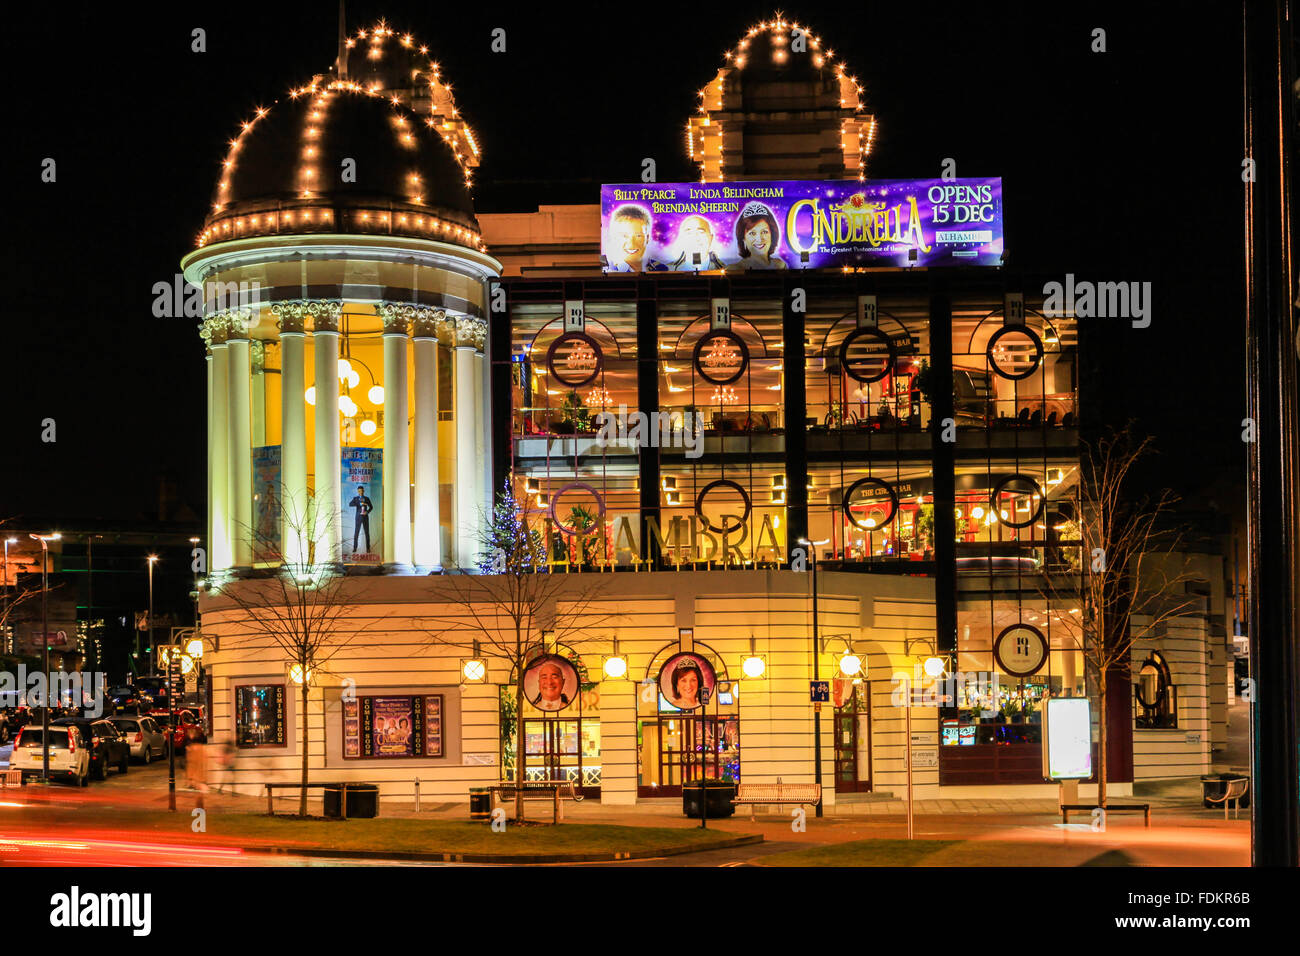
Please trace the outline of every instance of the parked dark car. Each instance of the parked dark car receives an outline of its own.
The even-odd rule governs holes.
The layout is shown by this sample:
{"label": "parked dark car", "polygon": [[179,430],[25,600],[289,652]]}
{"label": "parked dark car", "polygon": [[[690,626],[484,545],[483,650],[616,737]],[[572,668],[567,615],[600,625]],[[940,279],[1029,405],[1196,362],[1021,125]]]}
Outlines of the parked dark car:
{"label": "parked dark car", "polygon": [[100,780],[107,779],[109,766],[115,767],[122,774],[129,772],[130,745],[126,737],[108,720],[64,719],[52,722],[51,726],[66,726],[79,728],[83,742],[87,742],[91,755],[90,776]]}

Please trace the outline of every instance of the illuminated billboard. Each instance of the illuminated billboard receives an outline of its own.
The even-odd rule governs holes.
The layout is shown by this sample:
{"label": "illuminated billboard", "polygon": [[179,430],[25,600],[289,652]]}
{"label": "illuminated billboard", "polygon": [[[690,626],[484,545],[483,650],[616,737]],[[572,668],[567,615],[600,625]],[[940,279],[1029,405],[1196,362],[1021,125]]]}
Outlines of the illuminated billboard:
{"label": "illuminated billboard", "polygon": [[1001,178],[943,180],[803,181],[604,185],[602,189],[602,259],[605,272],[660,272],[727,271],[1002,265],[1003,247]]}
{"label": "illuminated billboard", "polygon": [[1090,701],[1086,698],[1046,698],[1045,705],[1043,760],[1045,777],[1051,780],[1083,780],[1092,777],[1092,738]]}

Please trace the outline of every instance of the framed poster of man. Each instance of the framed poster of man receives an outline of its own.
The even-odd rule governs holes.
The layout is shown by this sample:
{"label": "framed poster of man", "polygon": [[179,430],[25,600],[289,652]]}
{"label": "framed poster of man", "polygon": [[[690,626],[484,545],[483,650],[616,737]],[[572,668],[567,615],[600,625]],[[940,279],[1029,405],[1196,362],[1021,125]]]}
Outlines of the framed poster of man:
{"label": "framed poster of man", "polygon": [[664,663],[659,673],[658,682],[661,694],[672,706],[680,710],[695,710],[712,694],[716,681],[715,673],[711,664],[703,656],[692,653],[679,653],[671,656]]}
{"label": "framed poster of man", "polygon": [[576,701],[579,689],[579,677],[576,667],[568,660],[558,655],[544,654],[533,659],[524,670],[523,681],[524,697],[537,709],[549,712],[563,710]]}

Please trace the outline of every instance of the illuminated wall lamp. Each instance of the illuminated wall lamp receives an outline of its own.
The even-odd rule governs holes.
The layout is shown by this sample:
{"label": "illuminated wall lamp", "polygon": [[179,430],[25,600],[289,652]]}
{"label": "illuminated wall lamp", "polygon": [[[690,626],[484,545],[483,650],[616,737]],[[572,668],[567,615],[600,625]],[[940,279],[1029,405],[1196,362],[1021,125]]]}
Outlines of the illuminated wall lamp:
{"label": "illuminated wall lamp", "polygon": [[463,683],[485,683],[487,678],[487,663],[483,658],[476,658],[461,659],[461,674]]}
{"label": "illuminated wall lamp", "polygon": [[767,666],[765,657],[756,653],[756,640],[752,636],[750,642],[751,646],[749,655],[743,659],[741,664],[742,672],[747,679],[763,679],[766,674]]}
{"label": "illuminated wall lamp", "polygon": [[613,642],[612,653],[603,659],[602,668],[605,678],[613,680],[618,680],[626,678],[629,668],[628,661],[625,655],[621,654],[618,649],[616,638]]}
{"label": "illuminated wall lamp", "polygon": [[[288,667],[288,676],[291,683],[299,685],[303,684],[303,668],[301,664],[293,663]],[[307,684],[310,683],[314,673],[309,667],[306,671]]]}
{"label": "illuminated wall lamp", "polygon": [[840,659],[839,664],[841,673],[847,677],[857,677],[862,673],[863,667],[863,663],[860,657],[853,653],[851,648],[848,648]]}

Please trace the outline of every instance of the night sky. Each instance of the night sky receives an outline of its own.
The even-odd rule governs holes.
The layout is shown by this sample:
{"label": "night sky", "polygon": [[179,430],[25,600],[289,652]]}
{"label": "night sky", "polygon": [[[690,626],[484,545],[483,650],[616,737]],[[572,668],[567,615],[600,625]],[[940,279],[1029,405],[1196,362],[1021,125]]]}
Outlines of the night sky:
{"label": "night sky", "polygon": [[[958,176],[1003,176],[1007,249],[1014,264],[1028,271],[1153,284],[1153,325],[1137,331],[1122,320],[1096,319],[1095,377],[1082,401],[1102,420],[1136,419],[1157,437],[1162,454],[1155,478],[1191,494],[1202,486],[1243,487],[1244,357],[1239,6],[1224,4],[1134,10],[1135,4],[799,4],[782,12],[816,31],[859,78],[881,123],[870,172],[880,178],[934,178],[945,156],[956,159]],[[125,524],[154,511],[160,474],[172,474],[186,503],[201,515],[205,506],[204,363],[195,320],[153,318],[153,283],[171,280],[202,222],[228,141],[242,120],[333,63],[337,5],[261,3],[172,8],[142,15],[121,4],[44,4],[6,11],[5,61],[9,68],[3,149],[5,302],[0,357],[6,388],[0,518],[111,518]],[[598,184],[639,179],[641,159],[655,157],[660,181],[693,180],[698,173],[684,156],[683,125],[730,47],[773,7],[741,4],[578,4],[511,10],[500,4],[348,3],[349,33],[382,17],[431,48],[484,149],[474,194],[479,212],[531,211],[541,202],[598,202]],[[489,52],[492,28],[507,30],[507,53]],[[207,53],[189,51],[194,27],[207,30]],[[1090,52],[1092,29],[1105,28],[1107,53]],[[39,179],[44,157],[57,160],[57,183]],[[57,443],[39,440],[45,417],[57,420]]]}

